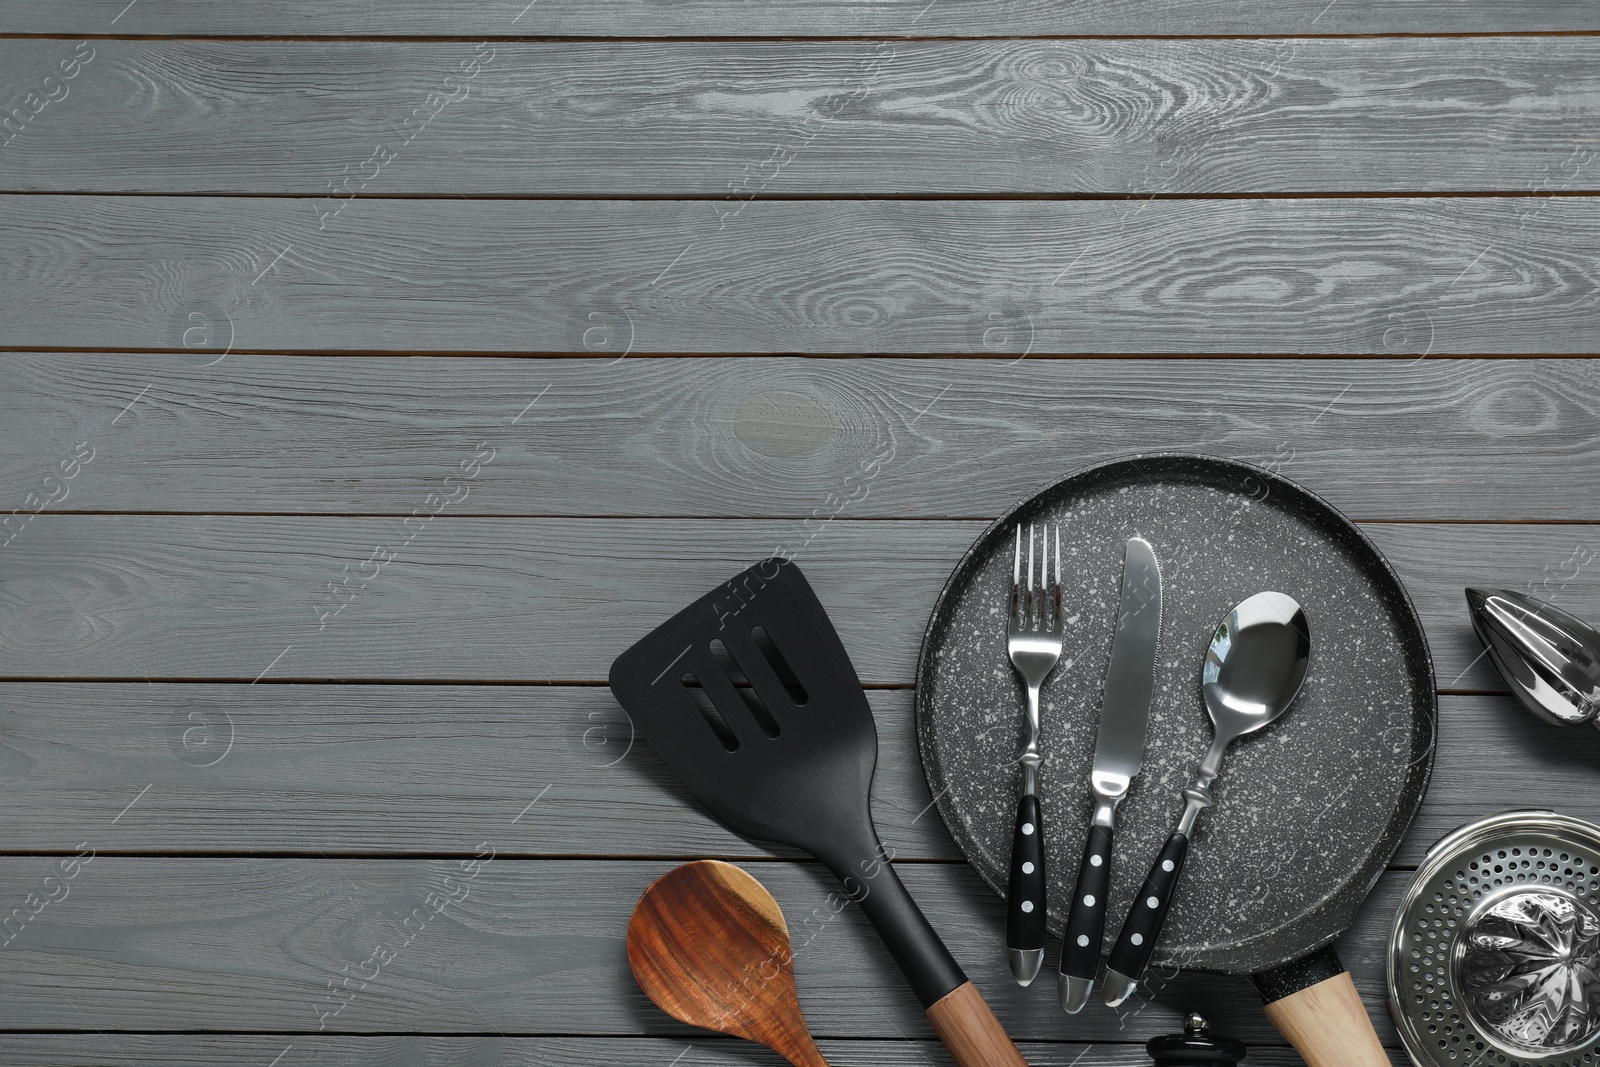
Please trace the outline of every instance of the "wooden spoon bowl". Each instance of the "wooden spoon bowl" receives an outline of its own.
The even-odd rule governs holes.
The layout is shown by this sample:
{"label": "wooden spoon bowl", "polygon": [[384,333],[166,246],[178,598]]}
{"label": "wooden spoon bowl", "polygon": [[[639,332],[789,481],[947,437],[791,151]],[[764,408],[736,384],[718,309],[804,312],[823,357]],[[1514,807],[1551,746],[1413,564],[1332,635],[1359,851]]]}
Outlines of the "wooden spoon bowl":
{"label": "wooden spoon bowl", "polygon": [[828,1067],[810,1035],[801,1011],[792,970],[792,953],[786,924],[777,902],[757,880],[736,865],[710,860],[685,863],[658,879],[644,892],[631,917],[626,946],[631,969],[644,994],[671,1016],[689,1024],[760,1043],[798,1067]]}

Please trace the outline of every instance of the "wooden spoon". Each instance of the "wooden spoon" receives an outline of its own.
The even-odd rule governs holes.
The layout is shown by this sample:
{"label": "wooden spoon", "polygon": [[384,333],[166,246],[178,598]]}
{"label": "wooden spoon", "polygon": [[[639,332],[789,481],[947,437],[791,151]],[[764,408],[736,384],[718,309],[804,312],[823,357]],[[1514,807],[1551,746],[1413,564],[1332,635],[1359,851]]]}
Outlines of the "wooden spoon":
{"label": "wooden spoon", "polygon": [[829,1067],[812,1040],[800,1008],[792,970],[792,955],[786,924],[778,904],[761,884],[738,866],[710,860],[687,863],[662,876],[646,890],[633,912],[627,935],[628,959],[638,985],[653,1002],[679,1021],[753,1041],[771,1049],[797,1067]]}

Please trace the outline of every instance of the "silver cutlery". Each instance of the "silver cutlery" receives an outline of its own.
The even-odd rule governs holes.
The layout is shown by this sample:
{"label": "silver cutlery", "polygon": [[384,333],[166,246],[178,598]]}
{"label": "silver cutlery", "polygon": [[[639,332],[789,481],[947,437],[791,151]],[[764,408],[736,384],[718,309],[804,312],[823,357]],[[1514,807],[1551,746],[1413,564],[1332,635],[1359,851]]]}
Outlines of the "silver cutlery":
{"label": "silver cutlery", "polygon": [[[1038,769],[1042,762],[1040,747],[1040,688],[1059,660],[1062,648],[1059,526],[1054,529],[1054,572],[1051,576],[1050,528],[1047,524],[1041,537],[1031,523],[1029,527],[1025,577],[1023,572],[1022,527],[1017,524],[1013,574],[1008,611],[1007,652],[1027,691],[1025,746],[1019,760],[1021,776],[1007,897],[1007,955],[1010,968],[1019,985],[1027,986],[1035,979],[1043,963],[1046,929],[1046,882],[1042,819],[1037,793]],[[1039,565],[1035,582],[1036,539]]]}
{"label": "silver cutlery", "polygon": [[1309,664],[1310,635],[1303,609],[1294,599],[1280,592],[1260,592],[1237,605],[1217,628],[1207,650],[1202,669],[1202,695],[1214,728],[1214,739],[1191,784],[1184,789],[1185,806],[1174,832],[1162,849],[1138,893],[1108,960],[1104,1002],[1117,1006],[1133,993],[1152,955],[1184,863],[1196,818],[1213,802],[1211,787],[1218,775],[1226,748],[1237,738],[1264,727],[1286,712],[1300,691]]}
{"label": "silver cutlery", "polygon": [[1067,922],[1058,978],[1058,996],[1063,1010],[1075,1014],[1087,1004],[1099,964],[1110,878],[1115,813],[1142,763],[1162,617],[1161,572],[1151,544],[1135,536],[1126,542],[1119,611],[1105,680],[1095,756],[1090,778],[1094,807]]}

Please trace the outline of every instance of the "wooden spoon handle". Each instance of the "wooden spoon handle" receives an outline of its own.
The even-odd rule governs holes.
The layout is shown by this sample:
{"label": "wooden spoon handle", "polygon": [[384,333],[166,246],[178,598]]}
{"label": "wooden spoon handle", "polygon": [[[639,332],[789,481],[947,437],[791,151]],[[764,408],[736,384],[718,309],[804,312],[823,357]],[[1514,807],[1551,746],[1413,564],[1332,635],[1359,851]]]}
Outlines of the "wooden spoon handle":
{"label": "wooden spoon handle", "polygon": [[945,1045],[959,1067],[1029,1067],[975,986],[969,981],[954,989],[927,1009],[926,1013],[939,1038]]}

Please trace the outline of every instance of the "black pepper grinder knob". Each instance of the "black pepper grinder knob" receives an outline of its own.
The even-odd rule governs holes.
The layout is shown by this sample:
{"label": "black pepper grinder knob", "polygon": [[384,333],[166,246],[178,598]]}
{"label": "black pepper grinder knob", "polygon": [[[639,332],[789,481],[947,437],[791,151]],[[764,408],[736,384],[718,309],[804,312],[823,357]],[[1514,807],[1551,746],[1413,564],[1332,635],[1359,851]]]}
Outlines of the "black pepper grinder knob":
{"label": "black pepper grinder knob", "polygon": [[1148,1041],[1146,1048],[1157,1067],[1233,1067],[1246,1057],[1247,1049],[1243,1043],[1232,1038],[1210,1036],[1208,1021],[1198,1013],[1191,1012],[1185,1018],[1184,1033],[1157,1037]]}

